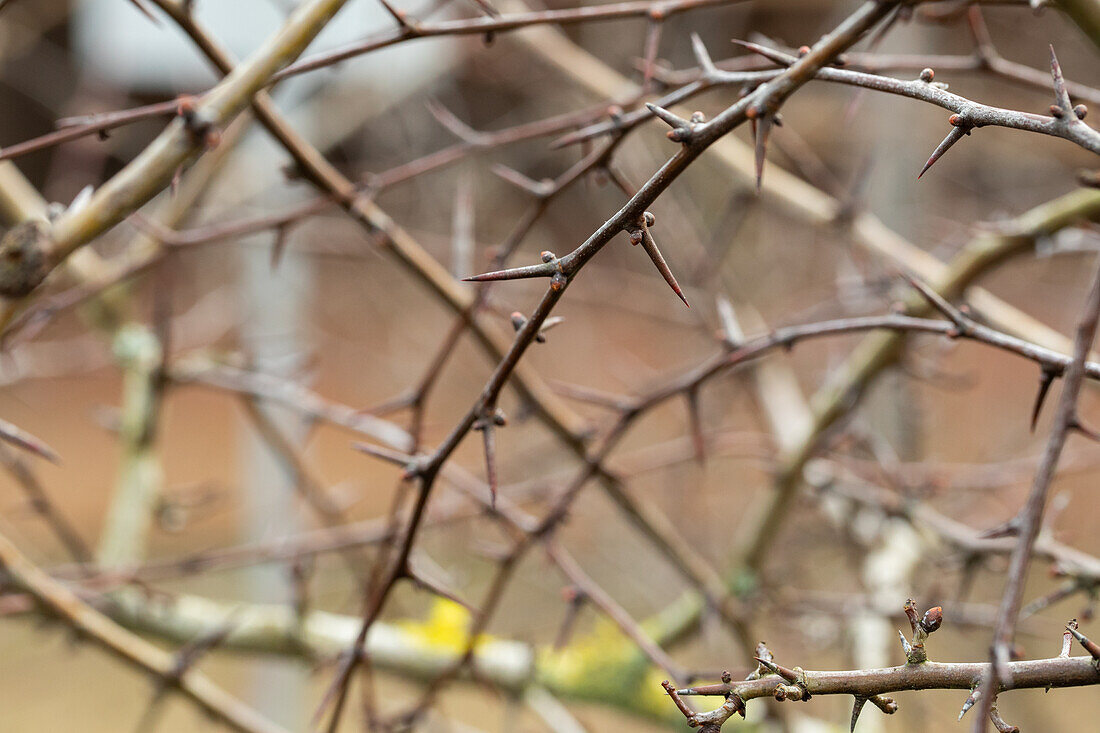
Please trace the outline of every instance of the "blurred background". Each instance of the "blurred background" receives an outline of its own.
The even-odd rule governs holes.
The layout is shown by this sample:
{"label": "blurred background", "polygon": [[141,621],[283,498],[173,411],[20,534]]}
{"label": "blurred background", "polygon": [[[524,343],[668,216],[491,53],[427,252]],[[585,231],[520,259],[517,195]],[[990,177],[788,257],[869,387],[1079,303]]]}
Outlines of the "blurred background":
{"label": "blurred background", "polygon": [[[812,223],[753,193],[748,178],[706,154],[654,205],[657,238],[693,307],[684,309],[641,254],[620,236],[585,269],[554,312],[565,319],[524,357],[597,432],[613,425],[615,412],[577,397],[580,391],[639,396],[719,352],[716,295],[736,303],[749,335],[769,327],[886,311],[899,296],[894,266],[854,243],[846,226]],[[583,154],[579,146],[551,149],[552,136],[474,150],[445,166],[408,178],[393,171],[459,141],[429,110],[440,105],[476,131],[489,132],[630,97],[630,86],[602,96],[538,51],[537,30],[493,37],[422,39],[293,79],[276,90],[277,103],[299,131],[354,182],[387,181],[373,199],[454,275],[480,273],[531,206],[531,196],[492,172],[501,163],[536,181],[558,176]],[[169,362],[213,355],[292,381],[355,410],[371,410],[407,393],[425,373],[455,323],[452,311],[336,208],[290,227],[276,264],[272,231],[171,250],[153,268],[128,282],[122,296],[131,323],[152,330],[167,307]],[[945,261],[978,233],[1077,188],[1075,173],[1096,160],[1068,142],[1001,129],[977,130],[918,181],[915,175],[948,129],[946,111],[913,101],[812,82],[785,104],[764,177],[785,168]],[[902,664],[897,636],[904,598],[944,607],[945,626],[928,644],[936,661],[983,661],[1004,576],[1001,558],[970,567],[960,553],[875,508],[825,506],[808,492],[791,514],[767,563],[771,581],[752,629],[785,665],[819,669]],[[257,430],[256,408],[299,447],[309,476],[352,522],[386,517],[400,482],[401,469],[354,451],[347,431],[201,384],[172,384],[163,394],[153,452],[160,476],[146,559],[169,562],[198,552],[278,539],[324,526],[295,490],[293,471]],[[1051,417],[1027,426],[1038,375],[1034,365],[978,345],[920,338],[881,379],[825,451],[880,484],[904,477],[900,491],[980,531],[1008,520],[1023,502]],[[52,131],[56,120],[156,102],[208,89],[218,78],[176,26],[157,10],[155,23],[125,0],[18,0],[0,12],[0,148]],[[97,547],[125,459],[118,436],[126,373],[120,338],[83,306],[63,309],[0,356],[0,416],[49,442],[63,460],[31,462],[42,487],[89,547]],[[768,491],[776,443],[745,371],[710,380],[699,394],[699,419],[710,446],[704,462],[691,455],[691,414],[682,398],[667,401],[635,424],[611,460],[636,495],[658,508],[697,552],[721,570],[744,527],[745,510]],[[150,720],[151,682],[54,624],[15,608],[0,623],[0,730],[196,730],[214,726],[172,696]],[[595,581],[637,620],[664,610],[689,586],[597,487],[583,492],[558,537]],[[362,609],[357,576],[372,555],[364,550],[356,567],[340,553],[160,578],[137,586],[150,600],[194,593],[231,602],[298,604],[355,617]],[[754,1],[676,14],[664,23],[658,55],[663,70],[692,68],[690,33],[698,33],[716,59],[742,55],[733,37],[798,47],[833,27],[856,3]],[[1053,235],[982,279],[982,286],[1063,334],[1070,333],[1089,282],[1100,237],[1094,226],[1075,226]],[[283,212],[317,194],[286,171],[290,159],[258,127],[243,134],[179,229]],[[214,649],[198,665],[226,688],[293,730],[305,730],[334,672],[332,659]],[[540,515],[577,469],[577,459],[510,389],[501,402],[510,424],[497,433],[501,493]],[[68,204],[86,185],[98,185],[132,159],[166,124],[158,117],[19,157],[15,163],[49,200]],[[982,12],[1001,55],[1044,73],[1053,42],[1067,79],[1100,86],[1097,48],[1056,10],[992,6]],[[473,603],[484,596],[504,535],[449,488],[439,498],[465,508],[464,517],[431,525],[419,543],[426,564]],[[571,584],[536,550],[523,561],[488,629],[495,636],[543,650],[555,644],[570,606],[561,593]],[[519,247],[514,264],[572,250],[622,205],[621,190],[590,176],[555,199]],[[420,730],[541,731],[546,724],[517,697],[486,682],[449,685]],[[1050,533],[1086,553],[1100,553],[1094,498],[1100,450],[1073,440],[1052,500]],[[469,335],[459,338],[427,405],[423,439],[436,446],[472,404],[494,365]],[[291,0],[199,0],[195,15],[241,59],[282,23]],[[1094,689],[1006,694],[1000,710],[1023,730],[1084,730],[1100,713]],[[647,32],[644,18],[565,27],[567,38],[636,86]],[[38,564],[62,570],[71,559],[8,474],[0,476],[0,529]],[[894,25],[876,50],[890,54],[967,55],[975,48],[964,14],[935,21],[919,13]],[[746,673],[754,666],[721,623],[706,619],[668,651],[688,671]],[[954,723],[965,692],[900,693],[897,716],[865,711],[859,730],[933,731]],[[1066,619],[1079,616],[1087,633],[1096,589],[1090,585],[1023,619],[1018,640],[1025,656],[1055,656]],[[809,397],[860,341],[858,336],[811,341],[767,360]],[[969,98],[1009,108],[1045,113],[1052,94],[972,71],[937,70],[936,80]],[[850,699],[816,697],[808,706],[755,702],[749,721],[808,730],[847,730]],[[583,731],[684,729],[670,703],[663,717],[579,698],[562,700]],[[622,177],[638,186],[673,152],[663,124],[648,122],[630,134],[614,158]],[[334,47],[393,26],[392,17],[373,1],[353,0],[310,50]],[[510,333],[509,312],[531,312],[546,283],[527,280],[492,287],[485,317],[500,334]],[[382,616],[387,623],[422,623],[449,610],[432,594],[401,586]],[[393,712],[418,700],[422,682],[380,667],[374,675],[378,708]],[[570,638],[592,641],[614,633],[597,610],[583,605]],[[480,439],[470,437],[453,459],[477,477],[485,477]],[[125,222],[93,245],[109,258],[140,233]],[[737,89],[716,89],[689,104],[713,116],[737,98]],[[1061,587],[1037,561],[1024,603]],[[444,5],[432,19],[475,17],[474,3]],[[1096,394],[1085,390],[1082,414],[1097,421]],[[357,696],[344,729],[362,726]],[[407,428],[410,413],[398,409],[383,416]],[[888,73],[914,79],[920,66]]]}

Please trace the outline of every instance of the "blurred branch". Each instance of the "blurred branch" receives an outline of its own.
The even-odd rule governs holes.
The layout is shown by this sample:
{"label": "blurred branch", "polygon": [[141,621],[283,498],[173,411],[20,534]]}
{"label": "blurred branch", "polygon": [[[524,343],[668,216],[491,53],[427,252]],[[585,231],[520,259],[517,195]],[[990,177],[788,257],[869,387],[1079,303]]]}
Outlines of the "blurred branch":
{"label": "blurred branch", "polygon": [[991,663],[981,685],[984,692],[974,733],[981,733],[985,728],[984,718],[991,712],[995,696],[990,691],[1019,686],[1008,665],[1027,574],[1045,513],[1048,493],[1069,434],[1075,430],[1091,438],[1095,435],[1085,427],[1078,412],[1078,401],[1085,379],[1085,366],[1095,338],[1100,317],[1100,267],[1095,275],[1077,324],[1073,360],[1067,367],[1054,425],[1027,501],[1013,521],[1015,531],[1019,536],[1012,553],[991,650]]}
{"label": "blurred branch", "polygon": [[53,269],[75,251],[137,209],[167,185],[180,167],[214,142],[222,129],[247,106],[253,94],[265,86],[273,73],[295,59],[347,0],[311,0],[294,11],[281,30],[274,35],[232,74],[203,96],[200,101],[171,123],[145,150],[95,192],[87,203],[76,211],[70,210],[48,226],[42,222],[31,220],[11,229],[0,242],[0,251],[19,252],[17,258],[7,257],[0,273],[3,326],[9,322],[19,301],[37,287]]}
{"label": "blurred branch", "polygon": [[102,565],[110,566],[139,560],[143,557],[163,481],[162,469],[156,451],[155,438],[163,385],[161,375],[164,356],[162,344],[152,330],[137,324],[130,324],[119,329],[114,336],[114,351],[123,372],[123,400],[119,436],[123,452],[118,483],[110,503],[97,554],[97,561]]}
{"label": "blurred branch", "polygon": [[81,600],[67,588],[47,575],[32,563],[4,537],[0,535],[0,562],[9,583],[32,596],[44,611],[131,665],[148,674],[161,684],[180,693],[217,721],[244,733],[279,733],[284,730],[214,685],[208,678],[193,669],[180,669],[174,657],[127,631]]}

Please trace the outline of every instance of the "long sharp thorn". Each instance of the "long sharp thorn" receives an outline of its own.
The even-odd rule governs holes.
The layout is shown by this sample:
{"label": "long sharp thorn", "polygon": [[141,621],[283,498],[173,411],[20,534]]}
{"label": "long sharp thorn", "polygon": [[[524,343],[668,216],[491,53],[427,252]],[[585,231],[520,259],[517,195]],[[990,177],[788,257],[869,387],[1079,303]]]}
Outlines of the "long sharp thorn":
{"label": "long sharp thorn", "polygon": [[463,278],[464,281],[475,282],[510,280],[540,277],[551,277],[558,271],[552,263],[543,263],[535,265],[526,266],[485,273]]}
{"label": "long sharp thorn", "polygon": [[643,226],[642,230],[643,236],[641,243],[646,252],[666,282],[683,302],[686,306],[691,307],[671,270],[655,242],[648,228]]}
{"label": "long sharp thorn", "polygon": [[136,8],[152,22],[158,26],[160,26],[161,22],[159,18],[157,18],[143,0],[130,0],[131,4]]}
{"label": "long sharp thorn", "polygon": [[363,442],[356,442],[351,445],[354,449],[398,466],[405,466],[414,460],[414,457],[397,451]]}
{"label": "long sharp thorn", "polygon": [[757,662],[774,673],[782,677],[789,682],[796,682],[799,676],[792,670],[760,657],[753,657]]}
{"label": "long sharp thorn", "polygon": [[452,112],[436,99],[430,99],[426,104],[429,113],[445,128],[461,140],[475,146],[481,145],[484,136],[461,120]]}
{"label": "long sharp thorn", "polygon": [[501,12],[486,0],[473,0],[473,3],[481,9],[485,14],[487,16],[491,18],[497,18],[501,17]]}
{"label": "long sharp thorn", "polygon": [[959,722],[963,717],[977,702],[981,696],[981,690],[977,687],[965,701],[958,716]]}
{"label": "long sharp thorn", "polygon": [[410,31],[415,29],[408,19],[407,15],[402,11],[397,9],[386,0],[379,0],[385,9],[402,28]]}
{"label": "long sharp thorn", "polygon": [[536,181],[508,166],[499,163],[491,166],[490,170],[495,175],[515,186],[537,197],[545,196],[546,191],[546,186],[540,182]]}
{"label": "long sharp thorn", "polygon": [[700,465],[705,464],[706,460],[706,439],[704,434],[698,396],[698,390],[692,389],[686,393],[686,398],[689,415],[689,419],[695,458]]}
{"label": "long sharp thorn", "polygon": [[1082,434],[1085,437],[1096,442],[1100,442],[1100,433],[1084,424],[1079,418],[1074,418],[1072,424],[1070,425],[1070,429],[1075,430]]}
{"label": "long sharp thorn", "polygon": [[853,709],[850,724],[850,733],[854,733],[857,721],[862,710],[867,701],[867,698],[858,696],[854,698]]}
{"label": "long sharp thorn", "polygon": [[793,57],[755,43],[736,39],[732,42],[738,45],[777,64],[784,66],[788,66],[798,60]]}
{"label": "long sharp thorn", "polygon": [[1100,660],[1100,645],[1098,645],[1076,629],[1067,625],[1067,629],[1094,659]]}
{"label": "long sharp thorn", "polygon": [[932,153],[916,178],[921,178],[932,166],[936,162],[943,156],[945,152],[963,137],[969,129],[962,126],[954,126],[948,134]]}
{"label": "long sharp thorn", "polygon": [[663,28],[663,21],[655,20],[649,23],[644,44],[644,62],[642,87],[643,91],[648,92],[649,91],[656,65],[656,60]]}
{"label": "long sharp thorn", "polygon": [[705,45],[700,37],[697,33],[692,33],[691,36],[692,47],[696,60],[704,74],[707,75],[717,72],[716,68]]}
{"label": "long sharp thorn", "polygon": [[775,116],[768,114],[764,114],[757,120],[753,120],[756,122],[755,143],[755,161],[756,187],[758,194],[761,190],[763,172],[766,155],[766,151],[768,140]]}
{"label": "long sharp thorn", "polygon": [[1039,388],[1033,408],[1030,423],[1030,431],[1034,432],[1036,427],[1038,418],[1047,395],[1056,375],[1052,372],[1045,369],[1041,371]]}
{"label": "long sharp thorn", "polygon": [[275,228],[275,237],[271,246],[270,267],[273,272],[277,269],[283,258],[288,240],[289,227],[284,225]]}
{"label": "long sharp thorn", "polygon": [[484,450],[486,465],[486,475],[490,496],[490,509],[496,510],[497,488],[498,484],[496,467],[495,450],[495,438],[492,426],[487,424],[483,430]]}
{"label": "long sharp thorn", "polygon": [[1050,63],[1055,95],[1055,102],[1063,111],[1064,115],[1071,114],[1072,105],[1061,69],[1052,44],[1051,44],[1050,49],[1051,62]]}
{"label": "long sharp thorn", "polygon": [[60,462],[58,454],[46,443],[15,425],[0,419],[0,439],[18,447],[48,460],[56,464]]}
{"label": "long sharp thorn", "polygon": [[682,118],[666,109],[651,103],[647,102],[645,107],[653,114],[674,129],[681,129],[690,127],[689,121]]}

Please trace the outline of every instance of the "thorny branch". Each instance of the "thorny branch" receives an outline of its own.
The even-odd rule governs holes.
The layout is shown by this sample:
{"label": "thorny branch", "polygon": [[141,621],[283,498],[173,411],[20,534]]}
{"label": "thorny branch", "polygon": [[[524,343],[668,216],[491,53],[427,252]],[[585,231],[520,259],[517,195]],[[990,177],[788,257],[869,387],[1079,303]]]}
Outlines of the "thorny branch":
{"label": "thorny branch", "polygon": [[[156,401],[165,385],[196,382],[258,400],[283,403],[313,418],[336,424],[383,444],[362,444],[364,452],[402,467],[405,481],[387,521],[340,536],[350,529],[285,440],[258,424],[300,477],[300,487],[332,526],[293,547],[253,547],[147,567],[108,552],[108,568],[91,568],[83,544],[21,462],[5,460],[40,513],[78,561],[83,588],[100,587],[208,567],[303,557],[370,544],[380,545],[355,640],[341,660],[325,703],[331,706],[329,730],[339,725],[354,671],[367,663],[367,640],[396,585],[405,579],[444,598],[458,599],[453,591],[416,570],[414,551],[423,526],[436,520],[438,483],[454,483],[512,538],[485,596],[473,612],[463,652],[441,671],[421,702],[400,718],[409,725],[428,710],[441,687],[471,665],[482,637],[521,558],[539,544],[582,599],[608,616],[649,662],[681,680],[690,675],[574,560],[554,536],[582,489],[593,477],[745,643],[748,637],[745,615],[720,578],[652,508],[632,497],[606,461],[628,428],[655,405],[682,394],[689,407],[694,454],[704,458],[707,441],[700,415],[699,390],[713,376],[806,339],[874,331],[840,390],[829,392],[810,435],[793,454],[780,456],[776,495],[734,568],[758,571],[805,468],[828,428],[850,412],[857,396],[900,352],[903,334],[928,334],[978,342],[1029,359],[1041,367],[1045,387],[1060,377],[1065,381],[1054,430],[1030,497],[1014,526],[1015,544],[990,665],[928,662],[923,643],[941,625],[938,607],[920,617],[907,605],[913,638],[902,637],[907,663],[903,668],[814,673],[777,665],[763,646],[757,673],[744,682],[666,690],[690,724],[714,732],[755,697],[806,701],[814,694],[850,694],[854,696],[853,728],[866,700],[891,713],[897,706],[881,694],[907,689],[968,689],[986,717],[1006,731],[993,696],[979,690],[1097,684],[1097,647],[1071,623],[1067,630],[1092,655],[1017,662],[1007,660],[1028,564],[1035,552],[1078,564],[1076,576],[1087,580],[1089,559],[1039,538],[1047,492],[1068,432],[1091,434],[1077,415],[1077,395],[1086,377],[1100,379],[1100,366],[1087,358],[1100,306],[1099,275],[1072,356],[988,326],[952,303],[981,272],[1026,246],[1044,231],[1096,215],[1096,201],[1070,206],[1070,219],[1007,235],[1000,247],[967,251],[935,287],[910,277],[920,296],[901,312],[783,327],[751,340],[726,332],[723,353],[642,397],[604,399],[620,416],[597,443],[522,360],[556,322],[553,311],[579,272],[621,231],[644,250],[665,282],[687,304],[687,297],[657,243],[650,206],[697,159],[743,122],[750,122],[756,142],[753,169],[760,189],[768,141],[786,99],[810,80],[824,80],[917,99],[952,111],[951,130],[924,168],[974,128],[995,125],[1063,138],[1097,154],[1100,139],[1070,95],[1094,101],[1097,91],[1066,82],[1051,49],[1055,102],[1048,117],[988,106],[945,91],[929,64],[913,82],[855,70],[922,66],[921,59],[843,53],[881,23],[883,35],[912,4],[879,0],[865,3],[819,42],[792,53],[754,43],[749,48],[782,68],[766,69],[755,60],[714,63],[697,36],[692,41],[700,72],[678,75],[657,65],[665,20],[674,14],[720,4],[723,0],[678,0],[501,14],[482,2],[478,18],[438,22],[421,21],[383,2],[398,27],[359,43],[291,63],[344,3],[317,1],[304,4],[270,41],[239,67],[197,23],[188,2],[150,0],[189,35],[226,78],[205,95],[65,123],[65,130],[0,151],[7,158],[168,112],[176,118],[154,143],[98,191],[49,220],[16,225],[4,238],[1,272],[6,322],[53,269],[165,187],[188,160],[223,141],[221,130],[248,104],[322,195],[293,210],[179,233],[143,216],[134,222],[159,243],[179,247],[274,230],[276,264],[289,228],[338,205],[459,315],[419,385],[393,404],[413,409],[412,431],[243,368],[201,358],[143,365],[137,378]],[[399,43],[432,36],[486,35],[534,26],[633,18],[647,18],[640,91],[619,101],[631,111],[604,105],[490,133],[475,132],[440,107],[434,113],[461,141],[454,146],[368,178],[362,187],[341,174],[283,120],[263,90],[279,80]],[[456,162],[470,154],[561,132],[560,145],[610,136],[556,179],[537,182],[507,168],[498,171],[535,200],[495,258],[496,271],[467,278],[482,283],[472,296],[370,199],[377,190]],[[241,730],[269,729],[268,724],[212,688],[189,669],[197,654],[233,639],[229,628],[211,630],[167,665],[9,547],[0,552],[10,583],[52,613]],[[503,498],[499,503],[498,430],[507,424],[498,399],[511,382],[584,463],[581,470],[553,495],[544,517],[528,515]],[[540,264],[502,269],[554,198],[592,174],[604,175],[626,193],[627,202],[584,242],[563,257],[545,251]],[[498,363],[475,402],[438,446],[426,451],[421,443],[426,401],[459,337],[468,329]],[[629,185],[613,161],[626,134],[653,115],[665,122],[678,149],[640,188]],[[513,314],[514,338],[509,344],[487,327],[489,281],[546,277],[550,286],[531,315]],[[941,68],[985,70],[1033,87],[1038,73],[999,58],[974,7],[967,14],[977,47],[972,57],[939,59]],[[702,113],[680,115],[670,107],[721,85],[741,87],[741,97],[709,122]],[[483,433],[486,482],[465,475],[449,459],[472,429]],[[51,448],[7,422],[0,436],[25,450],[54,459]],[[149,266],[146,255],[67,302],[83,300]],[[679,695],[724,694],[727,703],[712,713],[693,713]],[[123,437],[139,454],[152,448],[155,408],[144,409],[143,432]],[[995,542],[955,531],[954,540],[976,553],[1005,551]],[[651,103],[640,104],[659,83],[673,87]],[[137,476],[133,483],[146,497],[157,481]],[[134,6],[154,18],[143,1]],[[412,507],[400,506],[407,490]]]}

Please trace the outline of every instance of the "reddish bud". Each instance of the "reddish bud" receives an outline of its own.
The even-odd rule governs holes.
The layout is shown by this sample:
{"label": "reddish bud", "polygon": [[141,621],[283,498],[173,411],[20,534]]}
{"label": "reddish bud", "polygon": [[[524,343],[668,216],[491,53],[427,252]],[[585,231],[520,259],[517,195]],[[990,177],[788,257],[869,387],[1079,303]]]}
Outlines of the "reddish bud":
{"label": "reddish bud", "polygon": [[933,81],[934,77],[934,70],[930,68],[924,68],[920,73],[919,77],[921,81],[928,83]]}
{"label": "reddish bud", "polygon": [[1049,109],[1051,116],[1057,119],[1062,119],[1064,113],[1061,107],[1057,105],[1051,105]]}
{"label": "reddish bud", "polygon": [[1082,120],[1086,117],[1088,110],[1087,106],[1083,104],[1077,104],[1073,110],[1075,115],[1078,119]]}
{"label": "reddish bud", "polygon": [[927,610],[920,622],[921,627],[928,633],[931,634],[940,628],[943,618],[943,612],[941,607],[937,606]]}
{"label": "reddish bud", "polygon": [[182,95],[177,98],[177,114],[181,116],[187,116],[194,113],[196,105],[196,97],[189,95]]}
{"label": "reddish bud", "polygon": [[809,54],[811,50],[809,46],[803,45],[798,49],[798,53],[800,57]]}

